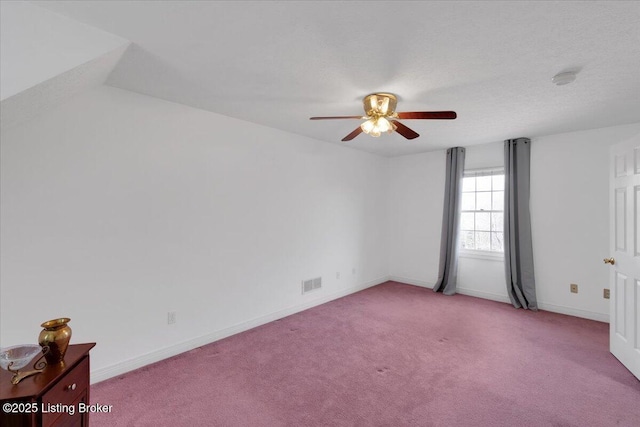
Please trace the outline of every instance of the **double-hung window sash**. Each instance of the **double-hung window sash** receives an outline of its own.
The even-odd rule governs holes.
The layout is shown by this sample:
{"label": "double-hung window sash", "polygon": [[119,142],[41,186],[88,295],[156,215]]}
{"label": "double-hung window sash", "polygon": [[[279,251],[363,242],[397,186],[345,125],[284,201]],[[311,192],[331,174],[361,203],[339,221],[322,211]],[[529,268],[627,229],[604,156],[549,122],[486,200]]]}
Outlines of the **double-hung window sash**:
{"label": "double-hung window sash", "polygon": [[504,191],[504,168],[499,168],[470,170],[464,172],[462,187],[461,216],[460,220],[461,242],[461,251],[466,252],[480,252],[503,253],[504,249],[503,243]]}

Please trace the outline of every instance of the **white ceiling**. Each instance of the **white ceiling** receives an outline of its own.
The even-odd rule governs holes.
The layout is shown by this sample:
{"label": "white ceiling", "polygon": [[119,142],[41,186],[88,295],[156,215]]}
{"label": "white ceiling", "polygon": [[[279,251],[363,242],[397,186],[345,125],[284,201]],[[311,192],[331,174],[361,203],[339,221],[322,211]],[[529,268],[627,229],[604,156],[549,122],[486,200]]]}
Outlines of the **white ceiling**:
{"label": "white ceiling", "polygon": [[[409,142],[396,134],[373,138],[363,134],[348,144],[362,150],[390,156],[429,151],[457,145],[467,146],[524,136],[530,137],[631,123],[640,121],[640,2],[524,2],[520,1],[428,2],[378,1],[374,2],[282,1],[273,2],[155,1],[101,2],[35,1],[37,5],[124,38],[133,43],[108,79],[106,84],[276,128],[336,144],[359,124],[358,120],[310,121],[309,116],[362,114],[361,97],[379,90],[399,95],[398,111],[456,110],[459,119],[451,121],[408,120],[403,122],[422,136]],[[577,81],[567,86],[554,86],[550,78],[563,70],[579,70]]]}

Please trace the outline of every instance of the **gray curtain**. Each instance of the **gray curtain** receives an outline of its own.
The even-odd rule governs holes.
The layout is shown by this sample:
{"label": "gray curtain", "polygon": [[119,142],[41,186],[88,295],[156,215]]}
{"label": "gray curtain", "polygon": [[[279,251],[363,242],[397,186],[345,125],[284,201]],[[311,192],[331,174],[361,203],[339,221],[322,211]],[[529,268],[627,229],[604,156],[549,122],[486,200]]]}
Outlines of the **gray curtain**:
{"label": "gray curtain", "polygon": [[459,229],[462,177],[463,177],[465,157],[465,149],[461,147],[455,147],[447,150],[445,192],[441,240],[440,259],[438,279],[433,289],[436,292],[441,291],[446,295],[452,295],[456,293],[458,253]]}
{"label": "gray curtain", "polygon": [[511,140],[506,140],[504,144],[505,166],[504,224],[504,238],[505,270],[508,294],[514,307],[537,310],[537,303],[535,287],[530,212],[529,206],[530,192],[530,157],[531,141],[527,138],[519,138]]}

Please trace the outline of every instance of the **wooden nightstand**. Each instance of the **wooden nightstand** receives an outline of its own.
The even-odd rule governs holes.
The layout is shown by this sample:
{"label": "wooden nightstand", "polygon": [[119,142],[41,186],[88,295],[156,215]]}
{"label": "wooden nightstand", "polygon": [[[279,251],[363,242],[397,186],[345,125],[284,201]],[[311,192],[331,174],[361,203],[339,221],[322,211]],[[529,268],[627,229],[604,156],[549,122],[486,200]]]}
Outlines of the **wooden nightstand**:
{"label": "wooden nightstand", "polygon": [[[11,384],[12,373],[4,370],[0,371],[0,403],[3,407],[0,411],[0,424],[4,427],[89,426],[89,412],[80,413],[79,408],[80,404],[89,405],[89,380],[90,376],[89,365],[89,351],[94,347],[95,343],[69,345],[66,353],[63,364],[47,366],[42,373],[26,378],[16,385]],[[30,413],[8,413],[4,408],[4,404],[26,404]]]}

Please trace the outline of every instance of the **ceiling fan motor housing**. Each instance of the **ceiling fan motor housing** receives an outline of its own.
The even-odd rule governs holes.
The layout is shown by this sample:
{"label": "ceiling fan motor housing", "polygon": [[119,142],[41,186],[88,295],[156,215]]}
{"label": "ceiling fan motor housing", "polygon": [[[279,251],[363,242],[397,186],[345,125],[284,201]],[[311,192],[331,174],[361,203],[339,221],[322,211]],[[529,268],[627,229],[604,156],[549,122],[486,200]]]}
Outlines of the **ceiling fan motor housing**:
{"label": "ceiling fan motor housing", "polygon": [[363,101],[364,110],[367,117],[374,117],[383,116],[385,117],[394,116],[397,104],[397,99],[395,95],[388,93],[373,93],[365,97]]}

